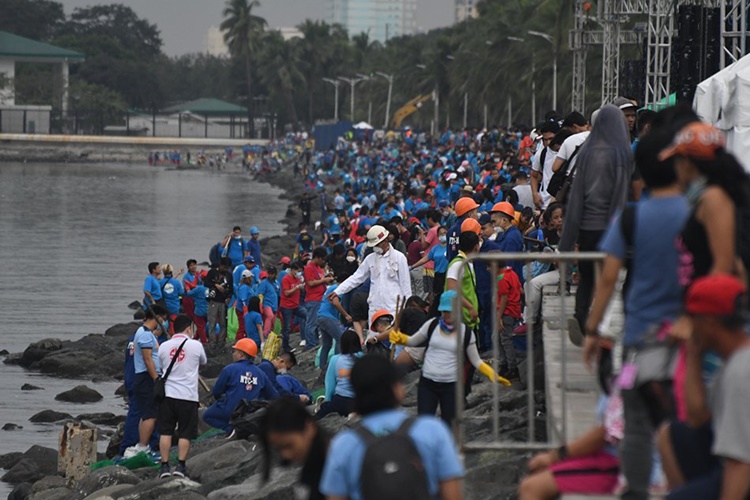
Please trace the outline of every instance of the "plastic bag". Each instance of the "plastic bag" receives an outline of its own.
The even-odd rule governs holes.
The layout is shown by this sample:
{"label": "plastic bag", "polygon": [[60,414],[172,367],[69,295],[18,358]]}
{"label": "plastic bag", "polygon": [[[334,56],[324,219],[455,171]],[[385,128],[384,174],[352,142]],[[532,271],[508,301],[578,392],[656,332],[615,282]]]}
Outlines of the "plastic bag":
{"label": "plastic bag", "polygon": [[239,329],[239,321],[235,307],[230,307],[227,313],[227,337],[228,341],[232,342],[236,339],[236,335]]}

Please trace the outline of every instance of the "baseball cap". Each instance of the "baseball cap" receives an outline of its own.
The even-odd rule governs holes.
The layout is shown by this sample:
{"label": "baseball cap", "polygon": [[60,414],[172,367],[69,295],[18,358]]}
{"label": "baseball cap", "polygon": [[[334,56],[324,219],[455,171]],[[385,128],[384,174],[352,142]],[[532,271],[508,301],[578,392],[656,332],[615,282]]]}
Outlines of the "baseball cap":
{"label": "baseball cap", "polygon": [[491,218],[490,214],[486,213],[485,213],[480,216],[479,220],[479,224],[482,226],[491,223]]}
{"label": "baseball cap", "polygon": [[291,264],[291,260],[290,257],[286,256],[284,256],[279,260],[279,264],[284,264],[286,265]]}
{"label": "baseball cap", "polygon": [[726,147],[726,140],[724,134],[716,128],[708,124],[701,122],[694,122],[687,125],[680,130],[676,136],[671,146],[662,151],[659,155],[659,160],[663,161],[674,156],[684,156],[700,160],[711,160],[715,159],[717,150],[722,149]]}
{"label": "baseball cap", "polygon": [[255,260],[253,256],[251,255],[249,255],[244,258],[244,262],[255,263]]}
{"label": "baseball cap", "polygon": [[475,219],[471,218],[467,218],[467,219],[463,221],[460,227],[461,233],[466,232],[475,232],[478,236],[481,232],[481,226],[479,222]]}
{"label": "baseball cap", "polygon": [[474,193],[474,188],[470,185],[467,184],[460,189],[465,192]]}
{"label": "baseball cap", "polygon": [[455,298],[457,294],[455,290],[449,290],[445,291],[441,294],[438,310],[440,312],[452,311],[452,303]]}
{"label": "baseball cap", "polygon": [[725,316],[737,313],[741,306],[739,299],[744,296],[746,289],[742,282],[735,276],[724,274],[716,274],[697,279],[688,290],[685,301],[685,311],[691,315],[702,315]]}
{"label": "baseball cap", "polygon": [[459,199],[456,203],[455,208],[456,216],[461,217],[470,211],[475,209],[479,207],[479,206],[472,198],[468,197],[464,197]]}
{"label": "baseball cap", "polygon": [[636,106],[631,100],[621,96],[617,96],[614,100],[612,104],[622,110],[630,108],[636,108]]}
{"label": "baseball cap", "polygon": [[260,279],[267,278],[268,278],[268,273],[266,271],[262,271],[259,276]]}
{"label": "baseball cap", "polygon": [[242,271],[241,276],[242,279],[253,276],[253,273],[249,270],[246,269]]}

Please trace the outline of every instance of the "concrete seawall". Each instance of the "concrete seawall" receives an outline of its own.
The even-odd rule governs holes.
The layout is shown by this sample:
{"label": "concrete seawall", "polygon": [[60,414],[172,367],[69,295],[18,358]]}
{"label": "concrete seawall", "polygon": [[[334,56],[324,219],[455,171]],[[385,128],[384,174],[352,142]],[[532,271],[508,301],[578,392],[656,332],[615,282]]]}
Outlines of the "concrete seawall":
{"label": "concrete seawall", "polygon": [[143,137],[97,136],[22,134],[0,134],[0,162],[115,162],[119,163],[144,162],[150,152],[161,152],[177,150],[183,153],[190,151],[193,155],[202,150],[208,155],[221,154],[227,146],[237,151],[246,144],[262,146],[269,143],[265,140]]}

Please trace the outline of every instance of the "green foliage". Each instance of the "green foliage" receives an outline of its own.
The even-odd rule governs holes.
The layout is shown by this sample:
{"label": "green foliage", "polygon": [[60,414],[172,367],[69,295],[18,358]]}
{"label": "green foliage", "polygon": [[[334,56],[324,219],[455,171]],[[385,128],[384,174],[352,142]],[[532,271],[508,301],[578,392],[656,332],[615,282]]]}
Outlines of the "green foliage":
{"label": "green foliage", "polygon": [[55,36],[66,20],[62,4],[48,0],[0,0],[0,30],[36,40],[48,40]]}

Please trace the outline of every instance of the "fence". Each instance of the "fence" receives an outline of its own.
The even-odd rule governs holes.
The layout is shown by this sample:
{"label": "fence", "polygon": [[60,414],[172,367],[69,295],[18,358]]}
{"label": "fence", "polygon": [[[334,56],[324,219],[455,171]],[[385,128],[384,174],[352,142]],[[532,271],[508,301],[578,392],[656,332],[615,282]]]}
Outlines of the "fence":
{"label": "fence", "polygon": [[[535,314],[528,315],[526,339],[527,343],[526,365],[527,391],[527,413],[528,435],[526,442],[502,441],[499,436],[500,418],[499,400],[500,390],[499,384],[493,384],[492,397],[492,440],[488,442],[464,442],[466,417],[464,414],[465,390],[463,379],[464,355],[462,342],[457,342],[456,424],[454,429],[456,442],[465,452],[473,452],[491,450],[547,450],[567,441],[568,437],[567,406],[567,366],[566,353],[568,340],[564,337],[561,344],[562,353],[559,378],[561,429],[556,438],[548,433],[547,438],[544,442],[536,441],[535,392],[535,378],[536,364],[534,338],[534,330]],[[530,265],[532,261],[556,263],[559,271],[558,294],[560,301],[560,326],[567,323],[566,282],[570,262],[588,261],[598,263],[603,261],[605,253],[587,253],[519,253],[479,254],[471,256],[460,265],[458,277],[460,283],[468,264],[477,261],[484,261],[488,263],[491,276],[493,304],[497,296],[497,278],[500,262],[523,261],[530,277]],[[493,368],[497,373],[499,355],[498,310],[493,306],[492,323],[492,342]],[[453,320],[456,325],[462,321],[461,303],[462,299],[461,287],[459,285],[453,308]],[[549,407],[551,400],[551,391],[555,391],[559,388],[547,386],[546,397]]]}

